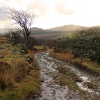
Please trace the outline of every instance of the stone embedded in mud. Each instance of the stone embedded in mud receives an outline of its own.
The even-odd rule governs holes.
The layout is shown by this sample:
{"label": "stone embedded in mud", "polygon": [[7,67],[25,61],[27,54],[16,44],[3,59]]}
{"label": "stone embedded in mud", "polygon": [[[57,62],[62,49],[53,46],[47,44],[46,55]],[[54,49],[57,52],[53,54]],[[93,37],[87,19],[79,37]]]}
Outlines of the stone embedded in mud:
{"label": "stone embedded in mud", "polygon": [[74,82],[82,82],[84,81],[80,78],[79,78]]}
{"label": "stone embedded in mud", "polygon": [[33,61],[33,59],[27,54],[25,54],[24,57],[27,62],[32,63]]}
{"label": "stone embedded in mud", "polygon": [[4,55],[2,54],[1,53],[0,58],[4,58]]}

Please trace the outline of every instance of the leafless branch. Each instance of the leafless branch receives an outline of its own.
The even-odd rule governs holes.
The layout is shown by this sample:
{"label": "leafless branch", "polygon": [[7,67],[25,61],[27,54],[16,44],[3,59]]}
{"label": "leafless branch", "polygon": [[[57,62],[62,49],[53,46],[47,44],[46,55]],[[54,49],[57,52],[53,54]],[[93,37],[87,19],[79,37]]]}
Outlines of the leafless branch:
{"label": "leafless branch", "polygon": [[12,19],[22,28],[25,41],[26,45],[27,49],[28,48],[29,38],[31,31],[31,27],[33,22],[34,16],[31,16],[31,14],[26,12],[27,11],[23,11],[21,8],[21,10],[17,10],[9,7],[5,8],[5,6],[2,10],[2,13],[6,14],[7,16],[8,17]]}

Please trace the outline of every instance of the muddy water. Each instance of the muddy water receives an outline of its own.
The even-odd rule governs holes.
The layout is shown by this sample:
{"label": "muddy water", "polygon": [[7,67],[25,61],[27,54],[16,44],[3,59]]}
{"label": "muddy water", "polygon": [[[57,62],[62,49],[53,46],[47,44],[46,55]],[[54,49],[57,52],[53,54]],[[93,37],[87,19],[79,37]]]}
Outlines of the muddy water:
{"label": "muddy water", "polygon": [[[83,81],[75,83],[81,88],[79,89],[81,89],[85,91],[89,91],[87,92],[94,94],[98,94],[99,96],[100,92],[100,88],[98,86],[97,89],[93,90],[94,89],[90,89],[85,85],[84,84],[85,82],[89,82],[94,81],[94,78],[90,78],[92,77],[86,74],[86,73],[81,71],[73,66],[70,66],[65,62],[57,60],[51,57],[50,57],[48,52],[43,52],[41,53],[37,53],[35,56],[35,58],[40,66],[41,72],[40,70],[41,77],[40,82],[41,80],[41,88],[42,92],[41,96],[36,100],[82,100],[84,99],[80,98],[80,96],[78,92],[74,91],[67,86],[62,86],[55,82],[53,78],[54,77],[54,73],[57,73],[58,72],[57,67],[61,66],[68,67]],[[91,98],[90,100],[92,100]]]}

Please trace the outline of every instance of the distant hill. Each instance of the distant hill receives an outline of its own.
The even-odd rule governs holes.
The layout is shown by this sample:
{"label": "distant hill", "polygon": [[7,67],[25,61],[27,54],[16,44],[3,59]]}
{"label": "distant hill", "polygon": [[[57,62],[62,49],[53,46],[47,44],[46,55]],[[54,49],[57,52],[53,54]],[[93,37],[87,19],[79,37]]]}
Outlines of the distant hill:
{"label": "distant hill", "polygon": [[63,31],[56,30],[56,31],[49,29],[43,29],[35,27],[31,29],[31,34],[37,34],[35,35],[42,34],[52,34],[56,33],[57,34],[67,32],[63,30]]}
{"label": "distant hill", "polygon": [[[64,36],[67,36],[75,33],[76,31],[86,29],[87,27],[80,26],[76,25],[63,25],[65,26],[54,27],[56,28],[44,29],[35,27],[31,28],[31,36],[32,36],[38,39],[49,39],[56,38]],[[7,32],[7,30],[9,30],[9,28],[7,29],[1,28],[0,29],[0,33],[3,34]],[[96,30],[98,29],[99,31],[100,27],[100,26],[95,26],[91,28],[95,28],[93,29]],[[94,34],[92,31],[91,34],[93,33]],[[88,28],[90,28],[89,26]]]}
{"label": "distant hill", "polygon": [[61,26],[49,29],[43,29],[35,27],[30,30],[32,30],[31,35],[35,37],[35,38],[42,39],[47,39],[56,38],[62,36],[71,34],[74,30],[75,31],[83,29],[84,27],[76,25],[63,25],[65,26]]}
{"label": "distant hill", "polygon": [[59,31],[55,30],[57,31],[49,30],[44,30],[40,28],[35,28],[37,27],[31,29],[31,36],[33,36],[38,39],[49,39],[56,38],[65,34],[65,33],[70,34],[66,31],[61,31],[57,30]]}
{"label": "distant hill", "polygon": [[47,30],[58,31],[72,31],[81,30],[86,27],[75,25],[63,25],[65,26],[61,26],[49,29]]}
{"label": "distant hill", "polygon": [[40,28],[34,27],[35,28],[31,28],[31,34],[38,34],[45,33],[45,31],[44,30]]}

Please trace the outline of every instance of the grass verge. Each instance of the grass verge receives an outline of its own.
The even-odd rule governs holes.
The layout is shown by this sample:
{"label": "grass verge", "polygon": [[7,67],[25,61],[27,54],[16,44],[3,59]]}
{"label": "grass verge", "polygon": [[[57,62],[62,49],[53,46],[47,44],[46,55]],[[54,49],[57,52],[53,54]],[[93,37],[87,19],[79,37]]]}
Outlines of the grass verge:
{"label": "grass verge", "polygon": [[68,62],[69,64],[73,64],[74,65],[80,69],[85,71],[92,75],[93,74],[97,76],[100,76],[100,65],[93,61],[92,61],[88,58],[78,58],[80,57],[76,58],[75,58],[73,54],[69,53],[58,53],[53,51],[55,50],[51,50],[50,55],[55,58],[61,60]]}

